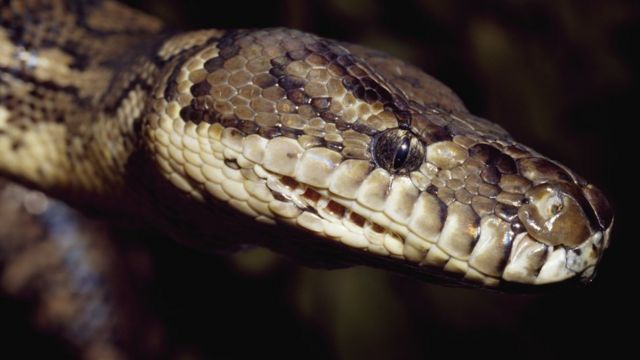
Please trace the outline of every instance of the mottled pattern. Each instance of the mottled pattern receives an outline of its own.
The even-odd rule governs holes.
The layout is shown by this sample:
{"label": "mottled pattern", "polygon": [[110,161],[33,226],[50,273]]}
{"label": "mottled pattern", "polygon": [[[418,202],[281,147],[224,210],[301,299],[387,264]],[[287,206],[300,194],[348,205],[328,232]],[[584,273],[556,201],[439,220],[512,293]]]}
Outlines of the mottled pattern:
{"label": "mottled pattern", "polygon": [[[153,108],[144,131],[152,153],[162,173],[176,187],[201,201],[213,198],[265,223],[285,222],[367,252],[429,267],[436,267],[472,282],[495,285],[502,281],[543,284],[568,279],[580,274],[588,279],[604,247],[603,234],[611,219],[600,224],[594,208],[603,199],[587,200],[591,186],[566,169],[513,140],[502,128],[469,114],[460,101],[448,88],[411,66],[377,52],[288,29],[227,32],[216,44],[203,48],[155,89]],[[542,245],[531,252],[528,243]]]}
{"label": "mottled pattern", "polygon": [[[23,1],[14,1],[0,13],[0,173],[71,201],[89,203],[91,207],[126,212],[199,245],[219,241],[230,233],[232,225],[253,218],[256,229],[292,227],[306,236],[273,238],[259,235],[230,239],[226,243],[249,242],[280,249],[293,247],[302,258],[313,258],[318,245],[339,250],[350,264],[369,263],[419,276],[430,276],[466,285],[545,284],[574,279],[590,279],[607,244],[613,216],[605,198],[598,190],[570,170],[515,141],[501,127],[470,114],[452,90],[418,69],[380,52],[290,29],[206,30],[182,33],[164,32],[157,21],[108,1],[70,5],[60,2],[25,10]],[[210,224],[230,218],[229,229]],[[56,34],[47,30],[53,25],[69,31]]]}

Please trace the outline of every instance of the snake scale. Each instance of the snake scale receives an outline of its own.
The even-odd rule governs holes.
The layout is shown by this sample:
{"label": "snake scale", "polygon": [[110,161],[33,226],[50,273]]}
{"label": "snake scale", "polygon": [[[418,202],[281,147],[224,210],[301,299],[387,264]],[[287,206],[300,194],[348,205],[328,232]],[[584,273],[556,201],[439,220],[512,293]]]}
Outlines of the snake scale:
{"label": "snake scale", "polygon": [[290,29],[172,31],[156,19],[112,1],[39,1],[3,0],[0,12],[0,175],[39,190],[79,207],[147,223],[183,242],[202,248],[237,248],[244,244],[262,245],[309,263],[367,264],[441,282],[503,289],[590,280],[608,243],[614,215],[604,195],[593,185],[563,165],[514,140],[502,127],[470,114],[454,92],[418,68],[378,51]]}

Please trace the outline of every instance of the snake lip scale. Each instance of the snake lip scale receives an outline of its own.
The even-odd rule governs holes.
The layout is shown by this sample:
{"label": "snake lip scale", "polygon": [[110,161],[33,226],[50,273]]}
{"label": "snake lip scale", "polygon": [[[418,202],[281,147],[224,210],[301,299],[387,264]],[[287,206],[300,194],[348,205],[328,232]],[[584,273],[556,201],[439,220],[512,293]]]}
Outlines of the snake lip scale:
{"label": "snake lip scale", "polygon": [[446,86],[410,64],[378,51],[291,29],[167,31],[159,20],[112,1],[64,2],[3,1],[0,16],[0,174],[81,206],[134,216],[196,246],[238,246],[241,241],[266,246],[311,263],[367,264],[441,282],[470,286],[525,291],[551,285],[590,281],[608,244],[614,216],[606,198],[597,188],[565,166],[516,141],[500,126],[470,114],[460,99]]}

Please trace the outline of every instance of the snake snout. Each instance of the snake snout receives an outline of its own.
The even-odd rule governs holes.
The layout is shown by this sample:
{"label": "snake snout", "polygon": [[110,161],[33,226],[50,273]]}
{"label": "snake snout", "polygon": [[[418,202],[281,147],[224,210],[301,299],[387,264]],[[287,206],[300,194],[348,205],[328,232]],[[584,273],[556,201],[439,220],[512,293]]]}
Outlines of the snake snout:
{"label": "snake snout", "polygon": [[602,192],[594,186],[589,184],[582,188],[582,191],[589,204],[593,210],[599,227],[604,233],[604,248],[608,247],[609,243],[609,237],[613,223],[614,214],[611,206]]}
{"label": "snake snout", "polygon": [[525,194],[526,202],[520,209],[518,215],[529,234],[537,240],[549,246],[556,246],[560,245],[570,248],[577,247],[590,237],[594,230],[590,220],[593,216],[593,211],[577,186],[567,183],[545,183],[534,187]]}
{"label": "snake snout", "polygon": [[554,259],[548,258],[547,262],[561,262],[563,271],[549,277],[548,281],[552,282],[576,275],[580,275],[584,278],[590,279],[603,250],[607,247],[612,218],[610,207],[601,192],[591,185],[582,186],[568,182],[548,182],[532,187],[525,195],[525,202],[519,210],[518,216],[528,233],[530,237],[552,249],[562,249],[562,259]]}
{"label": "snake snout", "polygon": [[539,241],[550,246],[563,246],[569,248],[574,248],[578,247],[597,232],[603,232],[609,229],[613,220],[611,209],[604,195],[596,188],[589,184],[582,188],[575,184],[564,182],[540,184],[530,189],[525,195],[525,203],[520,209],[518,215],[529,234]]}

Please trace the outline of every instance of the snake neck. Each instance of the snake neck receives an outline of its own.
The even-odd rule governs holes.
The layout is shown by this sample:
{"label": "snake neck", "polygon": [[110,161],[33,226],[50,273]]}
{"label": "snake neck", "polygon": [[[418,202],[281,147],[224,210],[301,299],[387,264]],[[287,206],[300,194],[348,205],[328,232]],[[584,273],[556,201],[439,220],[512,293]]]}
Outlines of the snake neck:
{"label": "snake neck", "polygon": [[[156,64],[153,56],[168,36],[162,30],[161,23],[155,19],[113,2],[38,2],[12,1],[3,6],[0,18],[0,174],[63,197],[93,197],[97,194],[116,194],[122,189],[129,159],[139,146],[138,134],[147,95],[161,67]],[[64,17],[55,14],[70,14]]]}

